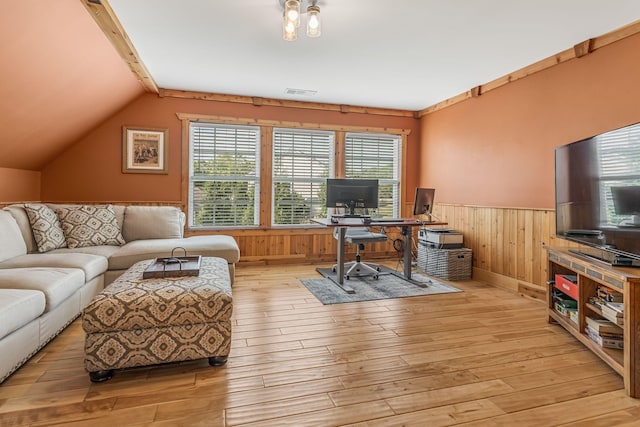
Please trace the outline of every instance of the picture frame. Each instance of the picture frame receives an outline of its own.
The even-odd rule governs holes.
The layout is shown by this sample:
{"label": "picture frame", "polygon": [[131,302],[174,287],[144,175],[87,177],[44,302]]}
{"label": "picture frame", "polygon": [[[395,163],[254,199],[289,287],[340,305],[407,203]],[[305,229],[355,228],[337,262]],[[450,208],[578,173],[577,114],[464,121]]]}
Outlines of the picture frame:
{"label": "picture frame", "polygon": [[168,174],[168,160],[167,156],[168,148],[168,129],[143,127],[123,126],[122,137],[122,173],[131,173]]}

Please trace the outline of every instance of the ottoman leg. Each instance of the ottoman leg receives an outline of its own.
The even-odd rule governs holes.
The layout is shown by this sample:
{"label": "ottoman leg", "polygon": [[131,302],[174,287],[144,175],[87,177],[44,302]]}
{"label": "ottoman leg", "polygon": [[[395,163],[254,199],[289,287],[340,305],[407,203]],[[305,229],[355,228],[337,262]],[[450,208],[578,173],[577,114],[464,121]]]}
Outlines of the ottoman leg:
{"label": "ottoman leg", "polygon": [[213,357],[209,357],[208,359],[210,367],[211,366],[223,366],[227,361],[228,357],[226,356],[215,356]]}
{"label": "ottoman leg", "polygon": [[112,378],[113,372],[113,370],[101,370],[99,371],[89,372],[90,381],[95,383],[102,382],[106,381]]}

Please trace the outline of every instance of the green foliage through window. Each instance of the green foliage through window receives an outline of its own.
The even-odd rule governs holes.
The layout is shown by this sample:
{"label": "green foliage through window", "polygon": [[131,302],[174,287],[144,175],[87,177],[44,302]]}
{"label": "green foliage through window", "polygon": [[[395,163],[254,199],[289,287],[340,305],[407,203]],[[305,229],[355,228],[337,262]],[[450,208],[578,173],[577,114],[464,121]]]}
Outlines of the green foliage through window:
{"label": "green foliage through window", "polygon": [[258,224],[258,210],[259,128],[253,127],[191,123],[191,158],[192,172],[190,178],[190,226],[197,227],[251,226]]}

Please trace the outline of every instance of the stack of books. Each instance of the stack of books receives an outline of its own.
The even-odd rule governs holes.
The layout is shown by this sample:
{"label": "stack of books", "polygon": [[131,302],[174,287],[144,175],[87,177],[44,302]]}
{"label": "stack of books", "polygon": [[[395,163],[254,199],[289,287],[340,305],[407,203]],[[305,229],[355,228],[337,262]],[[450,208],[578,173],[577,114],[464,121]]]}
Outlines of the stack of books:
{"label": "stack of books", "polygon": [[600,307],[602,312],[602,316],[608,320],[616,324],[621,326],[624,324],[623,319],[624,313],[623,302],[606,302]]}
{"label": "stack of books", "polygon": [[608,348],[622,349],[624,341],[623,334],[623,330],[619,326],[607,319],[598,318],[586,316],[585,318],[586,324],[585,331],[589,338],[601,347]]}

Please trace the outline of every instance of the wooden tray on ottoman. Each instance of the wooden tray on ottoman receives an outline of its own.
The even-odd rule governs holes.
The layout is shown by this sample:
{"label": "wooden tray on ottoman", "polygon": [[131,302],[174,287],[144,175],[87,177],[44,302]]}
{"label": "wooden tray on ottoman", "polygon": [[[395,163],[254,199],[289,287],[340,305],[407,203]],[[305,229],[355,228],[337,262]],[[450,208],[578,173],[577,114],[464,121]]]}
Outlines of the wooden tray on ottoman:
{"label": "wooden tray on ottoman", "polygon": [[190,276],[198,276],[199,274],[201,261],[201,256],[176,256],[156,258],[143,272],[143,279]]}

